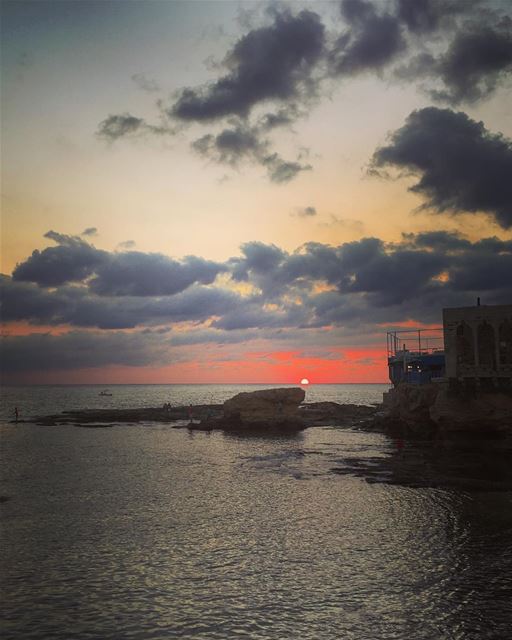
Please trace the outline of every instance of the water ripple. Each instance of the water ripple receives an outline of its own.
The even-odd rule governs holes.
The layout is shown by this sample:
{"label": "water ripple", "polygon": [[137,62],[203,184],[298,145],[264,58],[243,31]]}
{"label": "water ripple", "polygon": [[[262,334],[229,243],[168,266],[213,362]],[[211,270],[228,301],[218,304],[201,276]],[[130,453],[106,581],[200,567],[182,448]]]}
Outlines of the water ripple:
{"label": "water ripple", "polygon": [[2,504],[2,639],[54,640],[198,638],[202,640],[250,638],[256,640],[299,638],[304,640],[386,638],[485,640],[510,637],[512,615],[509,596],[512,571],[512,493],[483,492],[395,483],[396,469],[385,465],[396,456],[392,442],[380,435],[330,429],[311,429],[298,438],[245,439],[145,427],[120,427],[94,432],[61,427],[39,429],[23,426],[3,433],[2,494],[12,498]]}

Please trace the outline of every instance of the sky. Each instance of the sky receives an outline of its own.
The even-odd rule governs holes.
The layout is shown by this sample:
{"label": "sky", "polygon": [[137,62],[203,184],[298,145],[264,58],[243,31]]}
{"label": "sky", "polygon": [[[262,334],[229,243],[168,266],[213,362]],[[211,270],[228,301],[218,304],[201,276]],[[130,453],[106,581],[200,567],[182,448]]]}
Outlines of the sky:
{"label": "sky", "polygon": [[15,0],[2,2],[1,113],[1,374],[3,383],[296,383],[306,377],[313,383],[386,382],[385,332],[403,327],[439,327],[442,308],[482,304],[512,303],[512,4],[506,0],[348,0],[337,2],[223,2]]}

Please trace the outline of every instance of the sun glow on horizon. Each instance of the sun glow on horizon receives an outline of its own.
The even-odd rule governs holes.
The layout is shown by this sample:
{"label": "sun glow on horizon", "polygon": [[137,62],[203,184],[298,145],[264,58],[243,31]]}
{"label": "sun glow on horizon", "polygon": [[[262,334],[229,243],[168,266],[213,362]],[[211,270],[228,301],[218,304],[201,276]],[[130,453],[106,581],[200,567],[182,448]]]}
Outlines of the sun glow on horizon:
{"label": "sun glow on horizon", "polygon": [[309,380],[306,378],[302,378],[300,384],[303,385],[309,385]]}

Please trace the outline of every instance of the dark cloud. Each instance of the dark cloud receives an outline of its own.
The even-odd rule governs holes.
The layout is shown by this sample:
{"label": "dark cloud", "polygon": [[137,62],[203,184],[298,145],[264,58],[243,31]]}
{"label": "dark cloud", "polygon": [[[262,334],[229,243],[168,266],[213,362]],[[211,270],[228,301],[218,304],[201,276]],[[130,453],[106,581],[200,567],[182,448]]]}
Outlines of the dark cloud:
{"label": "dark cloud", "polygon": [[233,115],[246,116],[255,105],[267,101],[288,101],[306,97],[314,92],[315,84],[313,73],[324,52],[324,27],[316,13],[304,10],[295,16],[288,12],[275,13],[272,25],[253,30],[241,37],[223,61],[228,73],[211,84],[198,89],[185,88],[169,113],[177,118],[190,121],[208,121]]}
{"label": "dark cloud", "polygon": [[45,372],[55,370],[71,370],[85,368],[95,368],[114,365],[129,366],[156,366],[170,363],[171,359],[168,341],[160,337],[144,335],[140,333],[113,332],[99,333],[72,331],[63,335],[37,334],[22,336],[5,336],[0,341],[1,362],[0,373],[11,374],[33,371]]}
{"label": "dark cloud", "polygon": [[458,104],[462,102],[471,103],[486,97],[494,91],[499,83],[512,71],[512,20],[504,19],[495,26],[478,23],[474,23],[466,30],[459,31],[455,36],[448,49],[438,60],[432,71],[442,79],[446,89],[434,91],[432,95],[437,99],[444,100],[452,104]]}
{"label": "dark cloud", "polygon": [[108,296],[160,296],[171,295],[183,291],[195,283],[207,285],[213,283],[218,274],[226,271],[226,265],[189,255],[180,262],[162,254],[131,251],[112,253],[97,249],[80,238],[64,235],[51,231],[44,235],[58,243],[58,247],[50,247],[41,251],[35,250],[27,260],[17,265],[13,272],[13,280],[32,282],[44,287],[54,287],[69,283],[84,283],[94,294]]}
{"label": "dark cloud", "polygon": [[3,322],[25,321],[38,325],[69,325],[79,327],[94,327],[102,329],[129,329],[140,326],[180,322],[202,322],[213,316],[220,316],[231,311],[242,302],[238,295],[225,289],[200,286],[193,286],[175,295],[146,297],[126,296],[98,296],[83,286],[67,286],[52,290],[41,288],[31,283],[17,282],[3,275],[0,279],[1,307]]}
{"label": "dark cloud", "polygon": [[429,231],[416,234],[411,233],[407,234],[403,234],[403,240],[405,245],[410,239],[412,247],[421,248],[429,248],[443,251],[448,253],[452,251],[458,251],[467,249],[471,247],[471,242],[465,238],[458,232],[438,231]]}
{"label": "dark cloud", "polygon": [[396,13],[399,20],[405,24],[409,31],[415,34],[422,34],[436,31],[453,17],[459,14],[466,14],[470,13],[481,4],[480,0],[397,0],[396,5],[397,6]]}
{"label": "dark cloud", "polygon": [[371,70],[380,71],[406,49],[406,42],[403,36],[400,20],[396,16],[389,13],[377,13],[375,6],[370,2],[363,0],[342,0],[341,5],[342,14],[350,28],[340,36],[330,53],[330,60],[331,72],[336,75],[351,75]]}
{"label": "dark cloud", "polygon": [[[477,295],[487,292],[493,302],[504,303],[512,294],[512,285],[509,277],[512,255],[512,241],[504,242],[492,237],[474,244],[457,233],[439,232],[426,232],[416,235],[408,234],[401,243],[386,246],[380,239],[368,238],[334,247],[317,243],[309,243],[291,255],[274,246],[250,243],[242,247],[243,257],[232,261],[233,277],[250,283],[262,293],[254,295],[253,302],[276,302],[289,320],[291,311],[282,301],[286,299],[300,299],[302,304],[301,324],[311,326],[356,322],[361,322],[361,318],[378,315],[379,321],[414,319],[421,322],[423,313],[428,313],[430,318],[439,314],[442,306],[472,304]],[[317,292],[313,283],[323,283],[329,286],[329,290]],[[425,299],[434,307],[429,311],[425,309]],[[219,320],[221,326],[228,326],[225,320]],[[237,307],[237,317],[241,317]]]}
{"label": "dark cloud", "polygon": [[99,235],[98,234],[98,231],[96,227],[89,227],[85,229],[84,230],[81,234],[81,235],[90,237]]}
{"label": "dark cloud", "polygon": [[[410,40],[410,58],[394,69],[394,76],[400,80],[424,83],[419,85],[435,100],[452,104],[472,103],[486,98],[504,82],[512,70],[512,21],[509,4],[501,3],[486,4],[477,0],[442,2],[431,0],[419,0],[415,2],[402,1],[397,4],[397,15],[416,36],[423,35],[422,45],[418,51],[415,40]],[[425,45],[433,45],[432,50],[425,49]]]}
{"label": "dark cloud", "polygon": [[[42,288],[28,282],[19,282],[5,275],[0,275],[0,295],[1,317],[4,322],[24,321],[35,324],[61,324],[65,322],[64,317],[68,318],[70,309],[74,307],[75,300],[63,293]],[[83,292],[78,290],[82,296]]]}
{"label": "dark cloud", "polygon": [[302,164],[296,161],[287,161],[282,159],[276,152],[263,158],[262,163],[267,169],[269,179],[273,182],[279,184],[288,183],[298,175],[301,171],[308,171],[312,169],[312,166],[308,164]]}
{"label": "dark cloud", "polygon": [[456,259],[449,268],[450,286],[454,291],[481,291],[489,293],[508,291],[508,304],[512,298],[511,276],[512,272],[512,242],[505,243],[495,239],[494,243],[483,246],[479,243],[474,246],[472,251],[465,252]]}
{"label": "dark cloud", "polygon": [[109,140],[113,141],[125,136],[135,134],[145,129],[146,124],[144,120],[126,113],[124,114],[110,115],[99,124],[98,135]]}
{"label": "dark cloud", "polygon": [[[116,365],[142,366],[168,362],[170,346],[213,343],[218,345],[242,343],[248,340],[290,340],[302,345],[332,343],[335,328],[356,343],[365,337],[382,335],[383,326],[406,321],[439,322],[442,307],[472,305],[480,295],[485,304],[509,304],[512,294],[512,241],[489,237],[473,243],[457,232],[427,231],[417,234],[406,234],[400,242],[388,244],[377,238],[368,238],[336,246],[310,242],[291,254],[276,246],[253,241],[243,245],[240,256],[231,259],[223,265],[232,275],[235,290],[195,284],[174,295],[97,295],[88,279],[77,285],[47,287],[0,276],[0,294],[2,318],[6,323],[19,321],[45,325],[64,325],[105,331],[73,332],[61,336],[41,335],[7,337],[4,341],[2,364],[4,373]],[[133,273],[129,268],[111,282],[115,293],[130,292],[141,283],[132,284]],[[242,296],[235,291],[241,281],[253,286]],[[174,323],[185,323],[192,329],[172,332]],[[195,258],[187,261],[202,270],[204,260]],[[68,237],[53,233],[54,237],[66,243]]]}
{"label": "dark cloud", "polygon": [[298,314],[296,309],[291,308],[288,305],[281,309],[266,310],[261,304],[255,303],[253,304],[248,304],[233,310],[229,315],[228,313],[212,323],[212,327],[226,331],[236,331],[248,329],[262,328],[266,329],[271,328],[279,328],[289,326],[297,326],[308,319],[306,309],[300,308]]}
{"label": "dark cloud", "polygon": [[425,206],[437,212],[468,213],[484,212],[490,215],[505,229],[512,227],[512,142],[500,134],[493,134],[486,129],[483,123],[472,120],[465,113],[430,107],[413,112],[408,118],[404,126],[393,133],[389,144],[376,150],[372,160],[373,172],[391,166],[419,177],[410,190],[423,196],[426,201]]}
{"label": "dark cloud", "polygon": [[300,114],[299,109],[293,103],[284,107],[283,107],[275,112],[271,112],[264,115],[260,120],[260,126],[262,130],[267,131],[280,127],[290,127],[299,116]]}
{"label": "dark cloud", "polygon": [[235,167],[244,161],[261,165],[266,168],[269,179],[275,183],[287,183],[296,177],[299,172],[312,169],[311,165],[305,165],[297,161],[288,161],[281,158],[279,154],[269,152],[270,142],[262,136],[262,130],[257,127],[252,127],[241,121],[232,124],[231,128],[224,129],[218,135],[206,134],[192,143],[192,148],[201,155],[221,164],[226,164]]}
{"label": "dark cloud", "polygon": [[443,257],[428,251],[413,251],[403,245],[388,252],[383,242],[375,238],[367,238],[360,241],[346,243],[337,248],[319,243],[308,243],[298,251],[288,254],[273,246],[250,243],[242,246],[244,257],[232,263],[234,278],[248,281],[260,290],[264,299],[273,300],[281,299],[285,293],[302,296],[309,296],[315,282],[322,282],[333,287],[340,293],[377,293],[390,304],[399,297],[403,298],[423,286],[446,267],[446,261]]}
{"label": "dark cloud", "polygon": [[92,292],[102,296],[160,296],[173,295],[183,291],[195,283],[207,285],[212,284],[219,273],[226,271],[226,267],[219,263],[192,256],[187,257],[181,261],[177,261],[161,254],[149,254],[133,251],[127,251],[121,253],[111,254],[108,261],[104,261],[96,270],[94,276],[89,282],[89,287]]}
{"label": "dark cloud", "polygon": [[207,134],[198,139],[192,143],[193,149],[202,155],[211,159],[217,162],[229,164],[233,166],[237,165],[242,159],[249,158],[258,161],[261,156],[267,149],[268,143],[259,139],[259,133],[257,129],[249,127],[243,123],[237,123],[231,128],[224,129],[219,135]]}
{"label": "dark cloud", "polygon": [[[82,262],[83,241],[53,232],[49,233],[68,253],[44,255],[39,270],[36,258],[45,254],[36,252],[10,276],[1,277],[2,318],[6,321],[25,321],[40,324],[122,329],[178,322],[213,322],[214,328],[226,330],[265,327],[278,328],[319,327],[333,322],[335,308],[340,322],[355,322],[362,310],[386,319],[385,309],[393,309],[393,314],[415,317],[418,308],[424,309],[424,300],[429,298],[434,306],[461,300],[469,293],[476,296],[486,292],[498,300],[511,295],[510,275],[512,242],[489,238],[473,243],[458,232],[427,231],[416,234],[405,234],[399,243],[387,244],[377,238],[367,238],[334,246],[311,242],[290,253],[274,245],[251,241],[241,246],[241,255],[219,264],[193,255],[179,261],[160,254],[101,252],[86,244],[93,253],[93,267]],[[231,274],[235,290],[215,282],[219,273]],[[253,286],[243,297],[236,292],[239,281]],[[67,271],[66,280],[57,283],[53,273]],[[31,278],[14,277],[18,272],[31,268]]]}
{"label": "dark cloud", "polygon": [[44,236],[58,243],[58,247],[50,247],[40,251],[36,249],[27,260],[17,265],[13,272],[13,280],[34,282],[45,287],[62,285],[67,282],[80,282],[90,276],[99,265],[108,259],[108,253],[98,250],[88,243],[76,237],[61,234],[50,231]]}
{"label": "dark cloud", "polygon": [[394,5],[360,0],[341,0],[342,15],[348,28],[337,40],[329,55],[331,74],[343,76],[356,74],[366,71],[383,72],[400,60],[400,65],[393,69],[393,77],[421,83],[428,79],[434,83],[427,92],[436,100],[456,104],[474,102],[487,97],[501,84],[512,69],[512,21],[507,3],[486,4],[478,0],[397,0]]}
{"label": "dark cloud", "polygon": [[[344,27],[335,26],[329,34],[318,13],[306,9],[294,14],[290,9],[274,8],[266,12],[272,23],[248,31],[235,42],[217,69],[221,69],[216,79],[202,86],[184,88],[170,105],[157,100],[160,124],[156,125],[129,113],[111,114],[99,124],[97,136],[111,142],[127,137],[172,135],[192,123],[209,123],[222,121],[221,130],[207,131],[190,144],[192,149],[210,160],[235,167],[243,163],[263,165],[270,181],[279,184],[287,183],[300,173],[312,169],[311,165],[303,163],[301,158],[283,159],[271,146],[268,136],[278,127],[288,127],[305,115],[323,93],[332,91],[333,83],[364,73],[371,73],[387,80],[414,83],[434,100],[451,104],[472,103],[486,98],[505,82],[512,69],[512,13],[508,2],[474,0],[340,0],[340,19]],[[131,77],[144,91],[155,92],[159,85],[140,72]]]}
{"label": "dark cloud", "polygon": [[170,135],[174,134],[174,130],[169,127],[163,126],[158,126],[147,123],[144,119],[134,116],[128,113],[122,114],[111,114],[98,125],[97,136],[110,142],[114,142],[120,138],[131,137],[138,135],[152,134],[155,135]]}
{"label": "dark cloud", "polygon": [[260,337],[257,331],[246,332],[238,331],[226,332],[221,330],[209,328],[202,328],[185,332],[177,332],[171,336],[170,341],[172,345],[179,346],[211,343],[220,344],[229,344],[242,342]]}
{"label": "dark cloud", "polygon": [[242,245],[241,249],[243,256],[242,258],[233,258],[230,263],[233,279],[237,281],[248,281],[250,272],[257,274],[264,274],[275,271],[282,262],[287,256],[286,252],[274,245],[267,245],[263,243],[254,241]]}

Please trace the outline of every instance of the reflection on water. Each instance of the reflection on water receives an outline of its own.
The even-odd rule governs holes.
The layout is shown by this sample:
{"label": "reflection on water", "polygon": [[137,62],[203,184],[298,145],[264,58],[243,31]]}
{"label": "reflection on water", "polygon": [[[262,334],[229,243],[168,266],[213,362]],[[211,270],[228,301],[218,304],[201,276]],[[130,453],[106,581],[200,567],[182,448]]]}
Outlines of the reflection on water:
{"label": "reflection on water", "polygon": [[132,426],[93,430],[64,427],[40,428],[22,425],[2,428],[2,494],[12,498],[0,505],[2,516],[2,572],[3,637],[26,639],[138,638],[264,639],[299,638],[393,638],[478,640],[510,637],[512,618],[509,589],[512,572],[512,493],[503,491],[484,491],[447,487],[416,487],[366,481],[387,473],[385,465],[398,456],[396,443],[378,434],[315,428],[294,437],[264,439],[178,431],[162,426]]}
{"label": "reflection on water", "polygon": [[445,439],[433,440],[404,439],[402,436],[390,437],[388,456],[370,457],[364,449],[360,457],[346,456],[346,450],[342,451],[343,457],[336,460],[337,466],[333,467],[333,472],[342,475],[354,475],[365,478],[369,482],[382,482],[412,487],[427,487],[456,488],[468,490],[512,491],[512,440],[502,438],[490,439],[460,434],[452,440]]}

